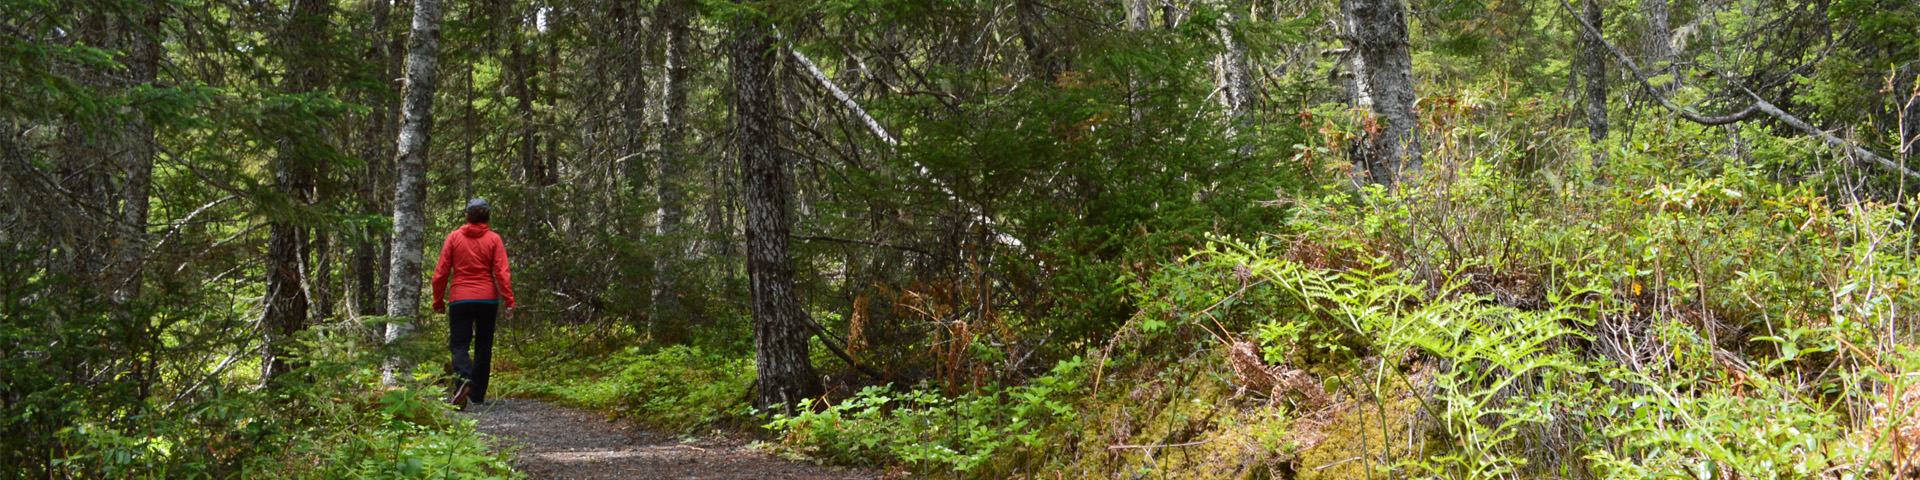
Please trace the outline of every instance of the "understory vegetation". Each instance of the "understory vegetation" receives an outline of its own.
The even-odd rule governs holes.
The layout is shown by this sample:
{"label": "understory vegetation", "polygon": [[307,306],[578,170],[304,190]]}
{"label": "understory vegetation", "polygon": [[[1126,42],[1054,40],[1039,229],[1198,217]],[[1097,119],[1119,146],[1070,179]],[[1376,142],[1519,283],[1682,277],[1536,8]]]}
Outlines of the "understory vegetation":
{"label": "understory vegetation", "polygon": [[[213,301],[193,305],[205,317],[181,318],[193,311],[141,306],[130,311],[154,317],[160,329],[130,332],[114,315],[133,314],[63,301],[52,289],[81,288],[28,266],[16,250],[0,258],[0,311],[9,321],[0,332],[6,351],[0,362],[8,393],[19,395],[0,405],[8,433],[0,440],[8,477],[56,478],[524,478],[510,469],[504,453],[474,431],[473,421],[451,417],[435,377],[423,371],[414,387],[384,388],[379,379],[385,351],[360,324],[340,324],[313,328],[298,338],[298,368],[276,380],[272,389],[231,388],[220,384],[247,375],[236,367],[250,363],[247,350],[216,343],[223,335],[184,327],[194,320],[215,324],[225,315]],[[130,356],[102,347],[144,335],[159,335],[153,350]],[[428,343],[399,344],[390,352],[419,360],[428,357]],[[155,366],[191,360],[206,370],[157,372]],[[48,366],[95,366],[90,369],[59,370]],[[93,374],[104,378],[71,378],[75,374]]]}
{"label": "understory vegetation", "polygon": [[1336,186],[1287,194],[1271,204],[1291,214],[1269,234],[1217,238],[1125,285],[1142,307],[1117,334],[1024,386],[981,388],[951,399],[871,389],[823,410],[773,422],[788,445],[838,461],[906,465],[965,478],[1134,476],[1150,472],[1154,478],[1405,478],[1864,478],[1908,475],[1915,459],[1920,352],[1912,349],[1920,270],[1911,251],[1914,204],[1832,198],[1846,193],[1779,179],[1780,166],[1817,154],[1805,144],[1753,136],[1771,163],[1729,165],[1695,149],[1711,131],[1675,127],[1611,150],[1607,167],[1591,169],[1580,158],[1533,170],[1510,161],[1522,153],[1500,133],[1470,124],[1435,134],[1457,148],[1436,150],[1426,175],[1393,191]]}
{"label": "understory vegetation", "polygon": [[487,409],[454,413],[447,316],[429,309],[444,234],[468,227],[464,207],[482,198],[511,268],[490,270],[502,307],[487,398],[550,401],[674,435],[750,437],[771,454],[913,478],[1556,479],[1920,478],[1920,158],[1920,1],[1887,0],[0,0],[0,478],[520,478],[512,444],[476,432]]}

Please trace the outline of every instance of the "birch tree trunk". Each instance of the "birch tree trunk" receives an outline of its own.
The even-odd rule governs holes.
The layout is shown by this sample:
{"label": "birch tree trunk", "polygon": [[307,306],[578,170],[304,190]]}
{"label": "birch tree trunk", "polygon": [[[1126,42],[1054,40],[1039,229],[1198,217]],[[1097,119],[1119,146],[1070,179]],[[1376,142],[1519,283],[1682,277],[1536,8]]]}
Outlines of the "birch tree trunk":
{"label": "birch tree trunk", "polygon": [[[1596,35],[1583,35],[1582,61],[1586,100],[1585,110],[1590,139],[1595,149],[1592,159],[1595,166],[1604,165],[1606,158],[1603,146],[1609,132],[1606,100],[1608,95],[1607,60],[1606,47]],[[1602,11],[1598,0],[1585,0],[1583,15],[1589,23],[1597,29],[1602,28]]]}
{"label": "birch tree trunk", "polygon": [[1655,74],[1664,70],[1666,64],[1672,60],[1673,54],[1672,33],[1670,25],[1670,0],[1640,0],[1641,9],[1646,18],[1646,25],[1642,41],[1645,61],[1650,73]]}
{"label": "birch tree trunk", "polygon": [[736,25],[732,49],[735,95],[736,137],[738,143],[746,210],[746,251],[751,294],[751,313],[755,338],[758,393],[755,405],[761,408],[778,408],[791,415],[799,401],[821,395],[823,386],[808,357],[809,332],[797,292],[789,251],[789,204],[792,194],[787,176],[787,155],[779,148],[781,116],[774,81],[776,52],[770,27],[748,20]]}
{"label": "birch tree trunk", "polygon": [[[1223,99],[1228,109],[1231,125],[1230,132],[1237,138],[1252,126],[1250,112],[1254,97],[1251,79],[1248,71],[1247,50],[1245,45],[1237,39],[1233,30],[1241,22],[1240,5],[1224,2],[1221,6],[1224,13],[1217,28],[1224,50],[1219,60],[1221,85],[1224,94]],[[1252,145],[1241,139],[1241,145],[1236,148],[1237,153],[1242,159],[1252,154]]]}
{"label": "birch tree trunk", "polygon": [[[308,231],[283,215],[270,222],[267,267],[267,305],[264,313],[263,366],[261,379],[263,386],[293,368],[286,346],[291,336],[306,328],[311,300],[305,287]],[[282,41],[288,55],[288,71],[283,81],[287,93],[306,93],[321,88],[325,74],[320,67],[309,61],[316,55],[314,41],[324,37],[332,5],[330,0],[295,0]],[[281,139],[278,145],[274,163],[276,191],[290,202],[289,210],[305,209],[312,203],[318,167],[312,153],[321,146],[313,144],[322,136],[312,132]]]}
{"label": "birch tree trunk", "polygon": [[1404,8],[1399,0],[1344,0],[1343,7],[1352,24],[1357,56],[1365,65],[1355,83],[1364,83],[1374,116],[1380,127],[1377,133],[1366,137],[1362,157],[1373,183],[1394,185],[1402,175],[1418,173],[1422,161],[1414,109],[1416,97],[1411,72],[1411,59]]}
{"label": "birch tree trunk", "polygon": [[1148,0],[1125,0],[1126,10],[1126,20],[1127,30],[1135,32],[1144,31],[1150,28],[1152,11]]}
{"label": "birch tree trunk", "polygon": [[1907,89],[1903,98],[1896,97],[1901,115],[1897,130],[1900,141],[1897,152],[1902,165],[1908,165],[1914,159],[1916,151],[1920,151],[1920,65],[1910,65],[1900,81],[1895,81],[1893,89],[1896,94],[1900,94],[1903,85]]}
{"label": "birch tree trunk", "polygon": [[[421,290],[425,218],[424,203],[427,184],[426,172],[433,122],[432,108],[439,52],[437,48],[443,14],[440,0],[416,0],[408,46],[402,113],[402,127],[398,137],[396,161],[397,178],[394,201],[394,231],[387,312],[392,319],[387,328],[386,341],[391,344],[401,341],[413,331],[412,321],[418,317]],[[382,380],[391,385],[411,367],[397,357],[390,357],[386,363]]]}
{"label": "birch tree trunk", "polygon": [[661,240],[663,248],[654,261],[655,279],[652,295],[651,324],[656,328],[664,322],[681,322],[685,316],[679,297],[678,279],[682,276],[681,268],[686,250],[681,230],[685,214],[685,201],[682,183],[686,174],[685,141],[687,130],[687,94],[689,39],[693,10],[686,0],[668,0],[665,5],[667,39],[664,94],[664,131],[661,139],[656,197],[659,206],[656,233]]}

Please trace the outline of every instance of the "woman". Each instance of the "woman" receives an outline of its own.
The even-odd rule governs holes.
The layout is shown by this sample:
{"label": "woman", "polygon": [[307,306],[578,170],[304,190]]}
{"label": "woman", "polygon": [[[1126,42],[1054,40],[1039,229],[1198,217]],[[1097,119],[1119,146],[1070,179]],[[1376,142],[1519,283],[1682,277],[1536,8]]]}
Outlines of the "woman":
{"label": "woman", "polygon": [[[462,381],[450,401],[456,408],[464,409],[469,400],[477,404],[485,402],[496,316],[503,306],[509,313],[515,304],[510,282],[508,259],[501,237],[489,230],[490,207],[483,198],[469,200],[465,213],[467,224],[447,235],[439,256],[432,281],[433,309],[436,313],[449,313],[449,348],[452,354],[453,368]],[[469,342],[474,343],[472,361],[468,357]]]}

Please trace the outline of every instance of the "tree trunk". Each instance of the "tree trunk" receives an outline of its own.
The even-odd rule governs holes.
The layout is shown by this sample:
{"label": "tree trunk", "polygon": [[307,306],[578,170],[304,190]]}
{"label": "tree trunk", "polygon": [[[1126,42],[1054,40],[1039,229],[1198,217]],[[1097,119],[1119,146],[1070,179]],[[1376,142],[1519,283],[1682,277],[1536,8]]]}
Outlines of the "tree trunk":
{"label": "tree trunk", "polygon": [[[313,260],[309,292],[313,305],[311,319],[317,323],[333,316],[335,299],[333,292],[333,243],[332,234],[314,229],[310,234],[310,248]],[[326,203],[327,199],[321,196],[319,203]]]}
{"label": "tree trunk", "polygon": [[[142,115],[132,115],[124,135],[126,136],[119,162],[124,175],[119,191],[122,238],[116,261],[118,267],[114,280],[116,287],[113,298],[117,302],[123,302],[139,297],[143,280],[142,265],[148,247],[146,225],[149,219],[149,194],[155,151],[154,130]],[[128,83],[133,86],[153,84],[156,80],[162,48],[159,39],[162,17],[157,4],[144,13],[131,37],[131,44],[126,60]]]}
{"label": "tree trunk", "polygon": [[1150,28],[1152,11],[1148,0],[1125,0],[1126,10],[1126,18],[1127,30],[1136,32],[1144,31]]}
{"label": "tree trunk", "polygon": [[[1586,112],[1590,138],[1594,148],[1593,161],[1596,167],[1604,164],[1606,158],[1604,143],[1608,136],[1608,114],[1606,102],[1608,93],[1608,83],[1606,68],[1608,63],[1606,49],[1601,39],[1594,35],[1583,35],[1582,63],[1585,80]],[[1597,29],[1602,28],[1602,11],[1598,0],[1585,0],[1583,15],[1589,23]]]}
{"label": "tree trunk", "polygon": [[[1246,46],[1236,38],[1233,29],[1241,22],[1240,5],[1223,2],[1223,14],[1217,29],[1224,48],[1219,60],[1221,86],[1224,94],[1223,99],[1227,107],[1230,119],[1230,133],[1238,138],[1252,126],[1250,113],[1254,100],[1254,93],[1248,67]],[[1236,151],[1240,159],[1252,155],[1252,145],[1242,140]]]}
{"label": "tree trunk", "polygon": [[1038,0],[1014,0],[1016,9],[1016,24],[1019,36],[1023,44],[1034,76],[1049,84],[1056,83],[1064,70],[1054,46],[1045,33],[1044,21],[1039,11]]}
{"label": "tree trunk", "polygon": [[[391,167],[397,133],[392,113],[396,107],[391,100],[400,93],[395,84],[384,81],[399,76],[399,52],[404,48],[398,35],[390,35],[392,0],[373,0],[367,4],[372,21],[371,29],[372,43],[365,56],[379,62],[382,85],[380,90],[368,94],[363,101],[371,107],[363,136],[367,139],[363,144],[359,157],[365,162],[358,190],[361,213],[373,216],[389,210],[383,182],[391,177]],[[382,278],[388,264],[382,260],[386,235],[375,232],[364,232],[354,241],[352,267],[355,314],[374,317],[385,311]]]}
{"label": "tree trunk", "polygon": [[533,108],[534,74],[534,66],[533,53],[526,51],[525,39],[516,36],[510,52],[510,61],[512,65],[512,94],[516,99],[516,120],[519,125],[518,137],[515,144],[523,185],[536,186],[542,184],[537,160],[538,152],[538,138],[534,126],[535,121]]}
{"label": "tree trunk", "polygon": [[729,173],[738,171],[723,166],[729,159],[707,162],[707,187],[709,192],[702,206],[707,238],[701,254],[709,258],[718,257],[730,257],[734,255],[732,240],[733,226],[731,222],[733,210],[728,202],[731,197],[732,184]]}
{"label": "tree trunk", "polygon": [[[426,216],[424,206],[427,183],[426,172],[433,119],[432,109],[439,53],[437,48],[442,18],[441,0],[416,0],[408,46],[402,113],[402,127],[398,137],[396,161],[397,178],[394,201],[394,239],[392,243],[388,314],[392,319],[387,328],[386,342],[390,344],[399,342],[413,331],[412,321],[419,316]],[[409,368],[399,357],[390,357],[387,362],[382,379],[390,386]]]}
{"label": "tree trunk", "polygon": [[[647,164],[649,105],[650,90],[647,75],[648,40],[653,33],[645,15],[637,9],[629,10],[629,5],[617,5],[611,15],[619,24],[620,44],[601,71],[619,68],[619,90],[618,99],[622,110],[618,116],[620,127],[618,149],[619,168],[629,194],[637,197],[644,194]],[[670,16],[669,8],[663,1],[660,14]]]}
{"label": "tree trunk", "polygon": [[654,266],[655,274],[650,323],[656,331],[663,322],[681,322],[685,317],[679,298],[678,279],[686,250],[683,237],[680,233],[685,213],[685,202],[682,183],[685,173],[685,140],[687,132],[687,93],[689,42],[693,10],[686,0],[669,0],[665,3],[667,44],[664,95],[664,132],[661,139],[656,194],[658,205],[658,220],[656,232],[663,247],[656,258]]}
{"label": "tree trunk", "polygon": [[1899,141],[1897,154],[1902,165],[1910,165],[1920,147],[1920,65],[1911,64],[1904,69],[1903,75],[1896,76],[1892,89],[1899,107],[1899,123],[1895,130]]}
{"label": "tree trunk", "polygon": [[[321,134],[309,132],[284,138],[279,142],[274,162],[276,191],[290,203],[281,218],[270,221],[267,268],[267,304],[263,319],[265,335],[262,383],[266,384],[293,368],[286,348],[291,336],[307,327],[311,299],[305,287],[308,231],[289,218],[312,204],[317,172],[314,151],[320,149]],[[324,67],[310,61],[318,55],[312,42],[324,38],[331,9],[331,0],[295,0],[283,40],[288,56],[288,71],[284,80],[285,92],[297,94],[311,92],[323,87]]]}
{"label": "tree trunk", "polygon": [[788,247],[790,230],[788,208],[792,195],[787,177],[787,156],[779,147],[781,118],[774,79],[776,51],[769,27],[746,20],[735,27],[732,52],[735,93],[736,138],[738,142],[746,210],[746,237],[751,296],[751,313],[755,337],[758,392],[756,406],[792,413],[799,401],[821,395],[823,386],[808,357],[808,331],[797,293]]}
{"label": "tree trunk", "polygon": [[1416,98],[1411,72],[1411,60],[1404,9],[1399,0],[1344,0],[1343,5],[1353,27],[1353,35],[1359,59],[1365,66],[1356,82],[1363,83],[1372,104],[1373,115],[1380,126],[1377,132],[1367,137],[1362,157],[1372,180],[1377,184],[1394,185],[1402,175],[1418,173],[1421,162],[1416,114],[1413,110]]}
{"label": "tree trunk", "polygon": [[[1641,8],[1646,18],[1646,28],[1642,38],[1644,63],[1649,69],[1649,74],[1657,75],[1666,71],[1673,57],[1672,32],[1670,26],[1670,0],[1640,0]],[[1593,22],[1596,27],[1600,26],[1597,20]]]}

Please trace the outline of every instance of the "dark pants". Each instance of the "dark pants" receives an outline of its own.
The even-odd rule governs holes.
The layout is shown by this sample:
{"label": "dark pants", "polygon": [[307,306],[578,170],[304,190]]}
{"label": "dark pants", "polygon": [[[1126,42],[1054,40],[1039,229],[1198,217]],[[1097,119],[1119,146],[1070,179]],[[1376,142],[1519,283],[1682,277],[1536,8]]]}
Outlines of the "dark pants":
{"label": "dark pants", "polygon": [[[490,365],[498,308],[497,304],[475,302],[449,305],[449,346],[452,356],[453,369],[463,382],[472,385],[469,401],[478,402],[484,401],[490,370]],[[473,343],[472,361],[468,356],[469,343]]]}

